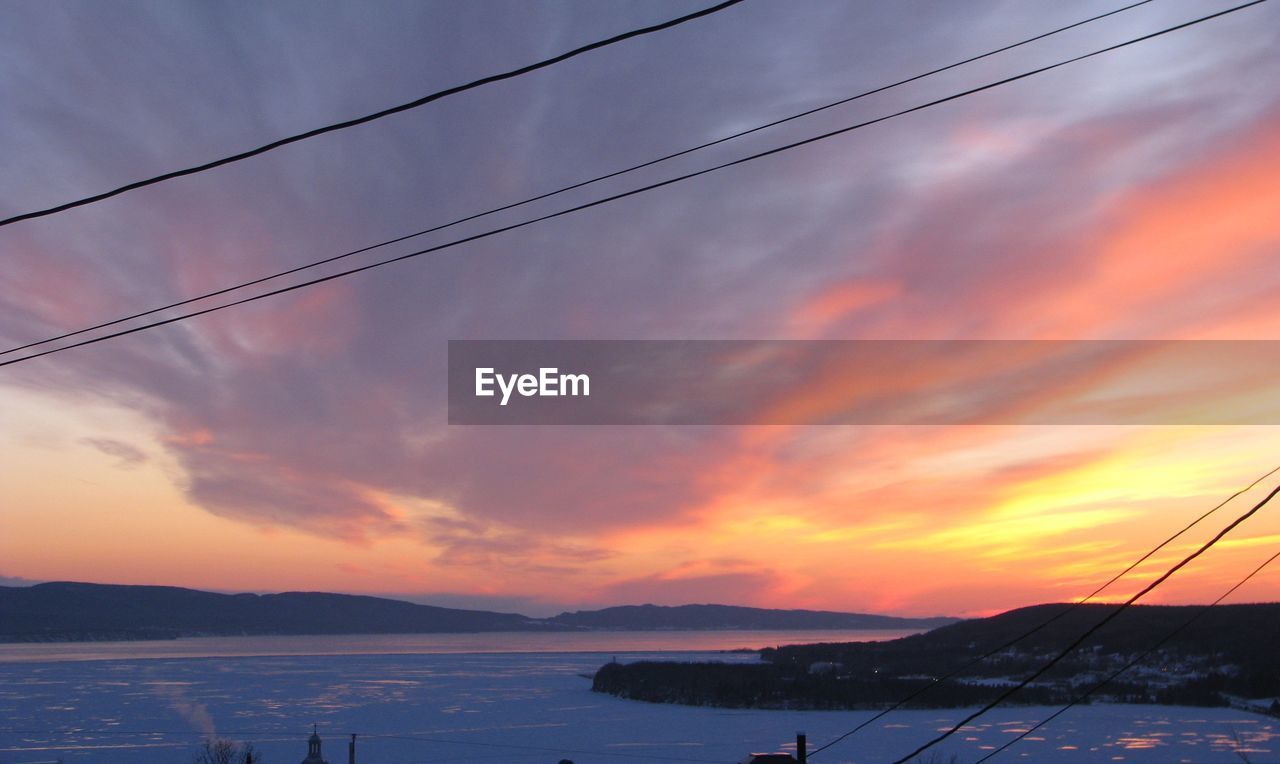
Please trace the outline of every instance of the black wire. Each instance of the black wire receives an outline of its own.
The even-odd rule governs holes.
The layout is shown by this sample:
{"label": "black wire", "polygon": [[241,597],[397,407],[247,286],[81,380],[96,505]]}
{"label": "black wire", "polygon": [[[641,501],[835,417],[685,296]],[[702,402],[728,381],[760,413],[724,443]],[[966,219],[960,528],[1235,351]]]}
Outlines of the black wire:
{"label": "black wire", "polygon": [[0,351],[1,356],[110,326],[234,291],[376,249],[401,242],[535,202],[677,158],[838,106],[922,79],[1116,14],[1154,1],[1140,1],[944,66],[814,108],[622,169],[617,170],[531,197],[421,230],[235,285],[45,339]]}
{"label": "black wire", "polygon": [[437,100],[491,83],[512,78],[550,66],[588,52],[636,37],[667,29],[721,11],[744,0],[726,0],[718,4],[659,24],[633,30],[593,42],[550,58],[509,71],[484,77],[468,83],[441,90],[411,101],[356,118],[331,124],[279,139],[256,148],[199,165],[166,173],[127,184],[109,191],[82,198],[47,208],[10,217],[0,221],[0,227],[26,220],[45,216],[104,200],[126,192],[172,179],[201,172],[256,156],[283,146],[328,133],[356,126],[419,107]]}
{"label": "black wire", "polygon": [[[651,755],[551,747],[546,747],[448,739],[430,737],[365,733],[359,736],[363,739],[374,738],[447,744],[465,745],[560,754],[576,754],[625,758],[635,758],[652,760],[657,757]],[[701,764],[721,764],[720,760],[686,758],[664,755],[660,758],[665,761],[694,762]]]}
{"label": "black wire", "polygon": [[[1184,631],[1280,557],[1279,550],[1212,602],[1196,611],[1192,616],[1155,644],[1079,696],[1074,698],[1060,709],[974,763],[982,764],[1010,747],[1093,695],[1097,691],[1149,657]],[[572,753],[588,753],[607,756],[633,756],[628,754],[545,748],[414,736],[383,735],[363,733],[362,738],[380,738],[452,744]],[[121,735],[140,736],[173,735],[180,736],[202,735],[206,733],[187,730],[180,732],[107,730],[103,731],[69,730],[61,731],[0,729],[0,734],[79,735]],[[241,737],[256,737],[291,734],[286,731],[256,731],[252,732],[225,732],[221,734]],[[679,758],[670,758],[675,761],[707,762],[712,760]],[[830,742],[813,753],[831,746]]]}
{"label": "black wire", "polygon": [[1093,626],[1088,629],[1063,650],[1031,675],[1009,689],[982,708],[968,716],[943,733],[906,756],[897,760],[892,764],[903,764],[951,736],[969,723],[988,712],[1044,674],[1099,630],[1182,568],[1211,548],[1228,533],[1256,513],[1275,496],[1280,493],[1280,484],[1264,498],[1221,530],[1215,536],[1123,603]]}
{"label": "black wire", "polygon": [[1241,5],[1090,52],[893,113],[693,172],[530,219],[399,256],[302,282],[217,306],[180,315],[14,359],[0,362],[0,368],[47,355],[165,325],[347,276],[381,266],[482,239],[598,206],[810,144],[1007,84],[1185,28],[1262,3],[1268,0],[1252,0]]}
{"label": "black wire", "polygon": [[[208,732],[190,729],[180,730],[138,730],[73,728],[36,730],[28,729],[0,728],[0,735],[20,735],[62,736],[73,735],[102,736],[114,735],[135,736],[150,736],[163,735],[187,737],[192,736],[208,737]],[[215,731],[213,737],[220,738],[225,737],[242,738],[270,736],[306,736],[311,732],[301,728],[301,731],[291,730],[263,730],[247,731],[233,730]]]}
{"label": "black wire", "polygon": [[1091,687],[1083,694],[1074,698],[1060,709],[998,748],[990,752],[974,764],[982,764],[1080,703],[1086,700],[1094,693],[1146,659],[1197,621],[1211,609],[1223,601],[1273,562],[1280,557],[1280,552],[1276,552],[1269,558],[1211,603],[1197,610],[1195,614],[1151,647],[1131,660],[1119,669]]}
{"label": "black wire", "polygon": [[1280,471],[1279,465],[1245,487],[1237,491],[1157,545],[1123,570],[1098,587],[1085,597],[1071,604],[1033,628],[992,649],[954,670],[935,679],[930,683],[912,692],[897,702],[864,721],[852,729],[809,753],[813,756],[839,743],[895,710],[914,700],[940,684],[961,674],[997,654],[1034,635],[1091,600],[1159,551],[1239,496],[1251,490],[1264,480]]}

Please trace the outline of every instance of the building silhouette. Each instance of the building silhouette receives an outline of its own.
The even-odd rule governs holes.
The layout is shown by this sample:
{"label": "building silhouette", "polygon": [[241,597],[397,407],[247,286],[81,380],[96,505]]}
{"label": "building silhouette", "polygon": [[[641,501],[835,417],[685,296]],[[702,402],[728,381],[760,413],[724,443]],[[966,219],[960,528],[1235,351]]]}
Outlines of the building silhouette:
{"label": "building silhouette", "polygon": [[308,755],[300,764],[329,764],[323,757],[321,750],[322,741],[313,726],[313,733],[310,737],[308,743]]}

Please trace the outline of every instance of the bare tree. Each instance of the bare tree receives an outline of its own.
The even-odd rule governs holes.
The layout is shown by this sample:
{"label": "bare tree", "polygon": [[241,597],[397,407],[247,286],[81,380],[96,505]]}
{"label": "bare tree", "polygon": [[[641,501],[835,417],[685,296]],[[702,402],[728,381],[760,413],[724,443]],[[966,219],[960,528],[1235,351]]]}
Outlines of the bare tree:
{"label": "bare tree", "polygon": [[261,754],[256,751],[251,744],[238,745],[228,740],[219,739],[217,740],[206,740],[201,748],[194,757],[193,764],[263,764]]}

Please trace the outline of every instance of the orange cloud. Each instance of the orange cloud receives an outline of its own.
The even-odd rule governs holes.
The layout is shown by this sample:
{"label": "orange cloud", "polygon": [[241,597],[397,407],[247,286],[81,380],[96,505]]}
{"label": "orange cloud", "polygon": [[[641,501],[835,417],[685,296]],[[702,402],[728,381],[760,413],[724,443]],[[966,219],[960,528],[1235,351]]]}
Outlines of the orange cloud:
{"label": "orange cloud", "polygon": [[[1274,332],[1249,336],[1215,334],[1212,329],[1216,310],[1235,310],[1234,294],[1251,291],[1257,281],[1272,281],[1276,249],[1280,244],[1280,196],[1276,192],[1276,178],[1280,173],[1280,125],[1265,119],[1259,128],[1170,176],[1158,177],[1117,198],[1105,211],[1102,227],[1083,245],[1089,253],[1079,267],[1048,289],[1039,291],[1029,300],[1007,292],[1005,304],[989,306],[1007,316],[1005,327],[1014,331],[1030,317],[1053,335],[1074,338],[1111,334],[1126,325],[1131,336],[1217,336],[1231,339],[1270,338]],[[1187,304],[1200,305],[1200,310],[1186,311]]]}
{"label": "orange cloud", "polygon": [[900,282],[870,279],[854,279],[835,284],[820,290],[793,310],[790,321],[795,333],[804,337],[817,337],[838,322],[846,320],[856,313],[873,309],[899,296],[903,290]]}

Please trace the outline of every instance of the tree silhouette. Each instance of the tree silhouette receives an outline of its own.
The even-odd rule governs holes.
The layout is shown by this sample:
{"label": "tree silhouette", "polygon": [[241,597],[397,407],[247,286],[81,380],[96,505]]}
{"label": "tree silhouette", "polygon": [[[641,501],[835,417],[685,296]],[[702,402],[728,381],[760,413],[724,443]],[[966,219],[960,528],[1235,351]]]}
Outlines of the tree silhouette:
{"label": "tree silhouette", "polygon": [[217,740],[206,740],[201,748],[194,757],[193,764],[262,764],[263,760],[260,753],[256,752],[251,744],[238,745],[230,741],[221,739]]}

